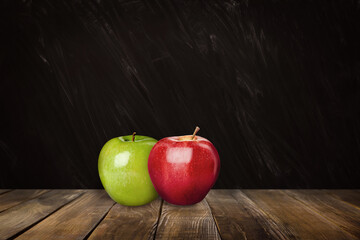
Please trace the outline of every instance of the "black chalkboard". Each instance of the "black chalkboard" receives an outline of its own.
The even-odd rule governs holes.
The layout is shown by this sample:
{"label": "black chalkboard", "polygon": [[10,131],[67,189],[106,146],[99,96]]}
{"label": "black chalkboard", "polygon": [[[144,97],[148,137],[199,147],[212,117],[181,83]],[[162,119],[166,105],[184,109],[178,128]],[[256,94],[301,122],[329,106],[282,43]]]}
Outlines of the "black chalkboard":
{"label": "black chalkboard", "polygon": [[220,188],[359,188],[360,178],[360,6],[359,1],[233,1],[115,1],[110,0],[22,1],[3,0],[0,4],[0,62],[1,96],[0,188],[101,188],[97,167],[97,158],[102,145],[111,138],[135,132],[160,139],[167,136],[191,134],[196,124],[201,127],[200,135],[209,139],[218,149],[222,163],[220,175],[215,187]]}

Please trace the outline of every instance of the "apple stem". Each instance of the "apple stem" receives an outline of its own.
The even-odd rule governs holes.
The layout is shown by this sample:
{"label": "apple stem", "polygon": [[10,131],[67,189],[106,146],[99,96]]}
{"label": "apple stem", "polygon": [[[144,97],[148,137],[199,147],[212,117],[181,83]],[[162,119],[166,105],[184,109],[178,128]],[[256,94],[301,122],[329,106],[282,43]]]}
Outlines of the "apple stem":
{"label": "apple stem", "polygon": [[191,140],[194,140],[196,134],[200,129],[197,125],[193,133]]}
{"label": "apple stem", "polygon": [[132,142],[134,142],[136,133],[137,132],[133,132],[132,137]]}

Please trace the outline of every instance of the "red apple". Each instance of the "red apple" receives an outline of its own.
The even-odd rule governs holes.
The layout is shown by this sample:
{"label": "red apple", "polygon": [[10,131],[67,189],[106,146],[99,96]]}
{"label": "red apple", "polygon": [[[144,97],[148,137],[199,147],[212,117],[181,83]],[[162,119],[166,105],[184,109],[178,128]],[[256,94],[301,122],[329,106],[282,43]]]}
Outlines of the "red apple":
{"label": "red apple", "polygon": [[181,205],[187,205],[194,204],[203,200],[216,181],[220,168],[220,159],[217,151],[210,141],[202,137],[195,135],[199,129],[197,126],[193,135],[167,137],[162,139],[155,144],[150,153],[148,161],[148,169],[151,180],[158,194],[166,201],[172,204]]}

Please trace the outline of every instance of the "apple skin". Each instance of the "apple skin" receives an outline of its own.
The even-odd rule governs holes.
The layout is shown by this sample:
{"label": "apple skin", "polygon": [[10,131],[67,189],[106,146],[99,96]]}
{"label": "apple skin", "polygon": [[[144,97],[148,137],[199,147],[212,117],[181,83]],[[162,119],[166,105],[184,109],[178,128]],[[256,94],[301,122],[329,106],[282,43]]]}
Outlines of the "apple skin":
{"label": "apple skin", "polygon": [[217,151],[210,141],[200,136],[195,136],[194,140],[191,140],[191,136],[177,136],[164,138],[157,142],[150,152],[148,164],[149,175],[154,186],[159,195],[166,201],[172,204],[179,205],[189,205],[197,203],[204,199],[207,194],[215,183],[220,171],[220,159]]}
{"label": "apple skin", "polygon": [[98,161],[98,169],[100,178],[103,186],[110,197],[118,203],[128,206],[137,206],[146,204],[159,197],[150,179],[148,171],[148,157],[152,147],[156,144],[157,140],[146,136],[136,135],[133,143],[132,140],[132,135],[120,137],[111,139],[104,145],[100,153]]}

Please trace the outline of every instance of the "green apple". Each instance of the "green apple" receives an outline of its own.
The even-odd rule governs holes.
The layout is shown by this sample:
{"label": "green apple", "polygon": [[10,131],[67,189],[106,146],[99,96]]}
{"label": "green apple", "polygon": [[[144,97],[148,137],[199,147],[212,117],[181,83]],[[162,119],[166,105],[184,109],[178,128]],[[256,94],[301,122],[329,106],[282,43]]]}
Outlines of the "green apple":
{"label": "green apple", "polygon": [[124,136],[111,139],[104,145],[100,153],[98,161],[98,169],[101,182],[106,191],[113,200],[123,205],[130,206],[137,206],[146,204],[159,197],[150,179],[148,171],[148,159],[150,151],[157,141],[156,139],[150,137],[138,135],[133,134],[133,135]]}

